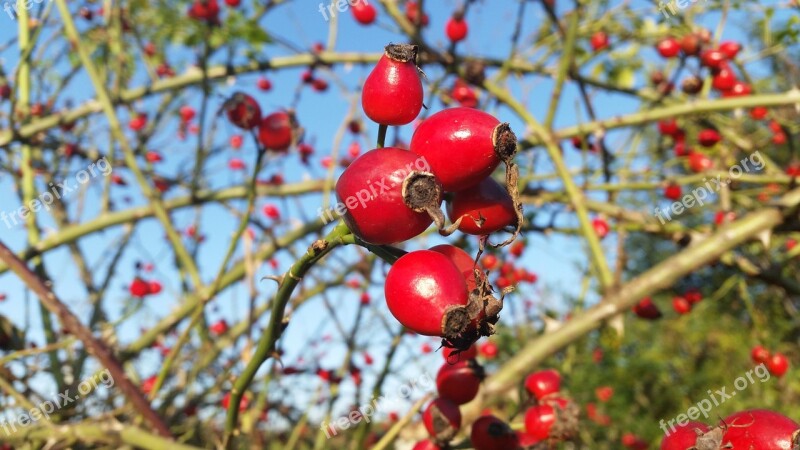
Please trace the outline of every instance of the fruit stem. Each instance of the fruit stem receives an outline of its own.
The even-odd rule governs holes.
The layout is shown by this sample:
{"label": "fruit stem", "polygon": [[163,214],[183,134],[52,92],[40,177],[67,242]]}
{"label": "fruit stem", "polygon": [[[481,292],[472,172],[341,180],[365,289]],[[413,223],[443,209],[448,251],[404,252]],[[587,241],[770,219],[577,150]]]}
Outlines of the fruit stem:
{"label": "fruit stem", "polygon": [[384,148],[385,144],[385,141],[388,128],[388,125],[380,124],[379,127],[378,133],[377,148]]}

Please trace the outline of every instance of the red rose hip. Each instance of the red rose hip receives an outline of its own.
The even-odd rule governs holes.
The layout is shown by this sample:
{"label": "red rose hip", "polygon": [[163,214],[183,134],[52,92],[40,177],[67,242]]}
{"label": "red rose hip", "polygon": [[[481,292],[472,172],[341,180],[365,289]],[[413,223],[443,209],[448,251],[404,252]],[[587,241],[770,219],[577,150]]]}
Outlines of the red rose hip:
{"label": "red rose hip", "polygon": [[422,250],[409,253],[401,257],[390,269],[385,281],[385,294],[388,307],[393,316],[404,326],[420,334],[430,336],[458,337],[466,328],[469,323],[469,317],[465,306],[468,302],[467,285],[461,271],[443,254],[428,250]]}
{"label": "red rose hip", "polygon": [[384,54],[365,81],[362,92],[362,106],[366,115],[377,124],[398,126],[410,123],[418,116],[423,104],[423,88],[416,62],[417,46],[392,44],[386,46]]}
{"label": "red rose hip", "polygon": [[429,214],[435,214],[441,202],[441,186],[432,174],[418,170],[418,157],[410,152],[396,148],[373,149],[354,160],[343,173],[337,182],[335,190],[341,206],[346,207],[343,219],[354,234],[366,242],[378,245],[382,245],[400,242],[413,238],[423,232],[433,221]]}
{"label": "red rose hip", "polygon": [[488,177],[474,187],[456,193],[447,208],[450,219],[454,224],[461,219],[458,229],[465,233],[475,235],[487,235],[503,229],[508,226],[514,226],[518,220],[513,200],[504,188],[492,178]]}

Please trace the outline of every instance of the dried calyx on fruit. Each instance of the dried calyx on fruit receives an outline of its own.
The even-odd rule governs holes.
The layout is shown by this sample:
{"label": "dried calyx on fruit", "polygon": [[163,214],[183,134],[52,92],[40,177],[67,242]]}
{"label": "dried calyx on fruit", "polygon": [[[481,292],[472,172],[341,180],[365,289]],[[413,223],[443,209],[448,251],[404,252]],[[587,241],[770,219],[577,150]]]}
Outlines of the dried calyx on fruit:
{"label": "dried calyx on fruit", "polygon": [[[517,150],[517,139],[508,123],[502,123],[490,114],[472,108],[459,107],[442,110],[424,121],[417,127],[410,144],[410,150],[424,159],[433,173],[441,183],[445,192],[460,192],[474,187],[489,177],[502,161],[506,166],[506,188],[513,205],[513,212],[516,217],[516,229],[511,237],[495,247],[506,246],[516,238],[523,222],[522,207],[519,198],[518,186],[519,170],[513,160]],[[455,219],[454,228],[460,225],[459,217]]]}

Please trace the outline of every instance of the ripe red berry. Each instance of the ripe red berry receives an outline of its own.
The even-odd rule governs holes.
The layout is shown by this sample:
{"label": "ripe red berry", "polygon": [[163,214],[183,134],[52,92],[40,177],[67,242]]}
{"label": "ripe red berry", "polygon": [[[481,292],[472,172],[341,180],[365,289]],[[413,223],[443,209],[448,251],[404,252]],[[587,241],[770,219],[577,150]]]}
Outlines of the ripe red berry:
{"label": "ripe red berry", "polygon": [[780,378],[788,371],[789,367],[789,362],[786,356],[778,352],[776,352],[770,356],[766,362],[767,368],[771,374]]}
{"label": "ripe red berry", "polygon": [[496,358],[499,352],[498,346],[492,341],[487,341],[478,347],[478,351],[483,358],[487,360],[492,360]]}
{"label": "ripe red berry", "polygon": [[315,91],[320,92],[324,92],[328,90],[329,84],[325,79],[319,78],[317,78],[312,81],[312,87]]}
{"label": "ripe red berry", "polygon": [[796,433],[800,427],[797,422],[776,412],[765,410],[751,410],[739,412],[725,418],[722,425],[725,430],[722,442],[728,444],[734,449],[770,450],[775,449],[789,449],[796,448],[800,439],[800,433]]}
{"label": "ripe red berry", "polygon": [[448,21],[445,28],[447,37],[451,42],[455,43],[465,39],[468,33],[468,25],[461,13],[455,13]]}
{"label": "ripe red berry", "polygon": [[[428,250],[437,252],[447,256],[450,260],[462,273],[466,282],[469,293],[470,292],[477,288],[477,285],[475,273],[475,262],[473,257],[463,250],[454,246],[446,244],[442,244],[433,247]],[[485,279],[485,275],[481,272],[478,273],[482,281]]]}
{"label": "ripe red berry", "polygon": [[460,428],[462,419],[460,411],[457,405],[447,399],[437,398],[430,403],[423,414],[423,422],[425,427],[428,432],[435,440],[447,442],[454,437]]}
{"label": "ripe red berry", "polygon": [[750,112],[750,116],[755,120],[762,120],[766,117],[768,113],[768,109],[765,107],[757,106],[759,107],[754,107]]}
{"label": "ripe red berry", "polygon": [[279,111],[264,117],[259,126],[258,133],[258,138],[261,144],[267,149],[280,152],[288,150],[292,143],[294,133],[293,131],[296,127],[294,115],[291,112]]}
{"label": "ripe red berry", "polygon": [[260,77],[257,82],[257,85],[260,90],[264,91],[268,91],[272,88],[272,84],[270,80],[268,78],[264,77]]}
{"label": "ripe red berry", "polygon": [[441,182],[445,192],[456,192],[475,186],[490,175],[501,162],[512,158],[516,150],[516,137],[507,123],[501,123],[494,117],[484,112],[470,108],[459,107],[443,110],[431,116],[419,125],[412,138],[410,145],[411,151],[423,157],[430,169]]}
{"label": "ripe red berry", "polygon": [[726,60],[726,55],[720,51],[711,49],[703,51],[700,57],[702,65],[708,67],[712,69],[720,69]]}
{"label": "ripe red berry", "polygon": [[527,376],[524,383],[526,389],[532,396],[538,400],[541,400],[547,396],[559,392],[561,388],[561,377],[558,371],[552,369],[548,369],[532,373]]}
{"label": "ripe red berry", "polygon": [[739,43],[732,41],[726,41],[719,44],[719,51],[723,53],[726,57],[726,58],[730,60],[735,59],[737,55],[741,49],[741,45]]}
{"label": "ripe red berry", "polygon": [[696,173],[703,172],[709,170],[713,167],[713,161],[709,157],[702,153],[693,151],[689,154],[688,163],[690,170]]}
{"label": "ripe red berry", "polygon": [[455,82],[451,92],[451,97],[458,102],[460,106],[464,107],[475,108],[478,103],[478,99],[474,90],[464,81],[458,78]]}
{"label": "ripe red berry", "polygon": [[670,136],[674,137],[678,135],[681,131],[675,119],[666,119],[658,122],[658,126],[659,132],[663,135]]}
{"label": "ripe red berry", "polygon": [[423,105],[423,88],[416,62],[418,46],[393,44],[386,46],[384,54],[365,81],[362,90],[362,106],[366,115],[375,122],[382,125],[405,125],[416,119]]}
{"label": "ripe red berry", "polygon": [[234,8],[240,6],[241,2],[241,0],[225,0],[226,5]]}
{"label": "ripe red berry", "polygon": [[440,369],[437,375],[436,380],[439,397],[447,399],[459,405],[465,404],[471,401],[477,396],[483,376],[483,370],[475,360],[465,360],[453,364],[445,363]]}
{"label": "ripe red berry", "polygon": [[196,115],[195,109],[187,105],[185,105],[180,108],[179,112],[182,122],[187,123],[193,120]]}
{"label": "ripe red berry", "polygon": [[673,297],[673,307],[676,312],[681,315],[686,314],[690,312],[692,308],[692,304],[685,298],[680,296]]}
{"label": "ripe red berry", "polygon": [[685,55],[690,56],[695,56],[699,54],[702,44],[699,37],[696,34],[692,33],[684,36],[680,41],[681,49]]}
{"label": "ripe red berry", "polygon": [[664,192],[664,197],[670,200],[676,200],[680,198],[682,194],[682,190],[681,186],[675,183],[671,183],[665,187]]}
{"label": "ripe red berry", "polygon": [[238,134],[233,136],[230,139],[230,143],[231,147],[235,150],[237,150],[241,148],[243,144],[243,136]]}
{"label": "ripe red berry", "polygon": [[517,216],[514,203],[506,189],[490,177],[488,177],[475,186],[455,193],[447,209],[450,220],[454,223],[461,220],[458,228],[461,232],[474,235],[487,235],[516,224]]}
{"label": "ripe red berry", "polygon": [[498,267],[499,259],[493,254],[486,254],[481,260],[481,265],[488,270],[493,270]]}
{"label": "ripe red berry", "polygon": [[754,347],[751,351],[751,358],[754,363],[761,364],[765,364],[769,361],[770,357],[770,353],[767,349],[760,345]]}
{"label": "ripe red berry", "polygon": [[406,9],[405,14],[408,21],[415,25],[419,22],[422,27],[429,25],[429,19],[428,15],[423,13],[420,18],[419,10],[419,6],[415,0],[411,0],[406,3]]}
{"label": "ripe red berry", "polygon": [[220,8],[217,0],[195,0],[190,6],[188,16],[193,19],[201,21],[205,21],[212,24],[218,23],[219,19]]}
{"label": "ripe red berry", "polygon": [[454,364],[461,361],[466,361],[474,359],[477,357],[477,353],[478,351],[476,346],[472,345],[466,351],[461,351],[457,349],[444,347],[442,354],[446,362],[450,364]]}
{"label": "ripe red berry", "polygon": [[736,215],[733,211],[719,211],[715,213],[714,223],[719,226],[729,222],[735,221]]}
{"label": "ripe red berry", "polygon": [[503,421],[496,417],[491,415],[479,417],[473,424],[470,435],[470,439],[472,446],[475,450],[514,450],[520,447],[519,439],[516,433]]}
{"label": "ripe red berry", "polygon": [[749,84],[739,81],[734,83],[733,87],[729,90],[722,93],[723,97],[732,97],[747,96],[752,93],[752,89]]}
{"label": "ripe red berry", "polygon": [[272,204],[267,204],[263,207],[262,211],[266,217],[271,219],[276,220],[280,218],[280,212],[278,208],[274,205]]}
{"label": "ripe red berry", "polygon": [[149,283],[137,277],[133,281],[129,287],[129,291],[132,296],[138,298],[144,297],[150,293],[150,288]]}
{"label": "ripe red berry", "polygon": [[357,22],[363,25],[368,25],[372,24],[375,20],[377,15],[377,11],[375,7],[371,4],[365,1],[357,1],[354,5],[351,1],[351,12],[353,16]]}
{"label": "ripe red berry", "polygon": [[210,332],[215,335],[218,336],[225,334],[228,330],[228,323],[223,319],[221,319],[210,326]]}
{"label": "ripe red berry", "polygon": [[699,132],[698,137],[698,141],[702,146],[707,147],[712,147],[718,143],[721,139],[720,133],[713,129],[704,129]]}
{"label": "ripe red berry", "polygon": [[607,34],[603,31],[599,31],[594,33],[591,37],[590,42],[592,49],[596,52],[606,49],[609,45],[609,38]]}
{"label": "ripe red berry", "polygon": [[390,147],[367,152],[352,162],[337,181],[336,192],[340,205],[347,207],[343,219],[356,236],[369,243],[380,245],[401,242],[412,238],[423,232],[433,221],[426,211],[432,211],[441,204],[441,188],[435,177],[419,170],[419,158],[411,152]]}
{"label": "ripe red berry", "polygon": [[662,313],[652,301],[648,296],[639,302],[633,309],[634,313],[641,318],[649,320],[654,320],[658,319],[662,317]]}
{"label": "ripe red berry", "polygon": [[595,395],[600,402],[607,402],[613,397],[614,391],[613,387],[607,386],[602,386],[595,389]]}
{"label": "ripe red berry", "polygon": [[416,444],[415,445],[412,450],[443,450],[443,448],[439,446],[432,441],[428,439],[421,441]]}
{"label": "ripe red berry", "polygon": [[699,290],[695,289],[689,289],[684,293],[683,297],[687,300],[693,305],[701,302],[703,298],[702,294]]}
{"label": "ripe red berry", "polygon": [[671,58],[676,57],[679,53],[681,49],[681,45],[676,39],[672,37],[668,37],[659,41],[656,47],[658,52],[662,57],[667,58]]}
{"label": "ripe red berry", "polygon": [[689,422],[683,425],[678,424],[673,427],[668,428],[666,436],[662,440],[659,450],[685,450],[696,447],[697,437],[711,430],[707,425],[699,422]]}
{"label": "ripe red berry", "polygon": [[421,250],[408,253],[400,258],[390,269],[385,281],[385,296],[390,312],[404,326],[422,335],[452,337],[464,331],[470,321],[465,306],[468,300],[467,285],[462,273],[448,257],[440,253],[428,250]]}
{"label": "ripe red berry", "polygon": [[223,106],[231,123],[236,126],[243,129],[248,130],[255,128],[261,121],[261,109],[259,105],[253,97],[247,94],[236,92],[231,98],[227,100]]}
{"label": "ripe red berry", "polygon": [[610,232],[610,228],[606,220],[601,218],[596,218],[592,221],[592,225],[599,238],[602,239]]}
{"label": "ripe red berry", "polygon": [[545,404],[546,405],[537,405],[530,408],[526,411],[524,418],[525,428],[528,435],[540,440],[548,439],[551,430],[556,421],[555,411],[553,407]]}
{"label": "ripe red berry", "polygon": [[138,113],[133,116],[129,122],[129,127],[133,132],[138,132],[143,130],[147,124],[148,118],[145,113]]}
{"label": "ripe red berry", "polygon": [[727,68],[721,68],[718,72],[713,75],[712,86],[716,89],[720,91],[726,92],[731,90],[735,85],[737,81],[736,75],[731,69]]}

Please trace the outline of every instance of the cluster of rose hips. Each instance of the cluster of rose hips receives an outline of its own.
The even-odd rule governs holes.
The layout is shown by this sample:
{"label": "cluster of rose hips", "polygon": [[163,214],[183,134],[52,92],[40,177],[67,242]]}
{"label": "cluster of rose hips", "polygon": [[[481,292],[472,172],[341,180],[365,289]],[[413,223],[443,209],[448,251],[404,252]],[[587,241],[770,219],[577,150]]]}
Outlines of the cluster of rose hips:
{"label": "cluster of rose hips", "polygon": [[[702,293],[696,289],[688,289],[682,294],[674,296],[672,301],[673,309],[680,315],[688,314],[696,304],[700,303],[703,299]],[[660,319],[663,315],[661,311],[650,297],[645,297],[634,306],[632,310],[639,317],[648,320],[655,320]]]}
{"label": "cluster of rose hips", "polygon": [[791,450],[800,448],[800,424],[791,419],[776,412],[768,410],[748,410],[735,413],[721,420],[719,424],[713,427],[699,422],[690,422],[667,427],[667,435],[662,439],[660,450],[688,450],[692,449],[705,450],[773,450],[782,449]]}
{"label": "cluster of rose hips", "polygon": [[[556,370],[548,369],[530,374],[524,381],[525,388],[530,397],[524,417],[525,431],[515,431],[504,421],[490,414],[484,414],[473,423],[470,434],[471,445],[476,450],[512,450],[550,448],[558,443],[574,438],[578,429],[579,407],[561,392],[561,376]],[[458,406],[470,401],[477,395],[484,371],[474,359],[477,354],[473,347],[462,353],[445,351],[446,364],[441,368],[437,376],[437,385],[439,396],[428,405],[423,414],[423,422],[430,438],[417,443],[413,450],[444,450],[449,448],[449,442],[454,438],[461,426],[461,414]]]}
{"label": "cluster of rose hips", "polygon": [[[211,25],[220,25],[220,16],[221,9],[217,0],[194,0],[190,5],[188,12],[189,17],[195,20],[201,21]],[[242,0],[224,0],[226,5],[233,8],[240,6]]]}
{"label": "cluster of rose hips", "polygon": [[[268,151],[281,152],[286,152],[299,137],[299,126],[293,111],[277,111],[262,117],[261,108],[256,100],[251,96],[241,92],[237,92],[225,102],[223,108],[232,124],[244,130],[257,130],[257,137],[260,144]],[[237,137],[236,147],[240,147],[241,143]]]}
{"label": "cluster of rose hips", "polygon": [[780,378],[789,370],[789,360],[785,355],[779,352],[771,352],[763,346],[757,345],[751,351],[751,358],[754,363],[759,364],[764,364],[765,366],[771,374]]}
{"label": "cluster of rose hips", "polygon": [[[408,150],[382,145],[359,156],[349,164],[337,181],[335,189],[339,202],[347,207],[343,219],[355,236],[369,245],[385,245],[403,242],[419,235],[434,222],[443,235],[456,231],[479,236],[486,242],[489,234],[502,230],[515,231],[508,244],[516,237],[522,220],[521,208],[516,195],[517,169],[512,160],[516,150],[516,138],[507,124],[486,113],[471,108],[460,107],[442,110],[421,122],[413,134]],[[440,246],[427,250],[413,251],[402,256],[393,265],[386,278],[385,293],[389,309],[402,325],[422,335],[443,337],[445,346],[465,349],[480,337],[492,334],[503,302],[492,295],[492,288],[471,257],[464,251],[452,246]],[[380,125],[384,136],[387,127],[407,125],[416,119],[423,107],[423,88],[416,62],[417,47],[412,45],[390,45],[365,81],[362,92],[362,106],[366,116]],[[507,170],[506,189],[490,177],[500,163],[505,163]],[[445,195],[449,196],[447,210],[453,225],[446,228],[441,204]]]}

